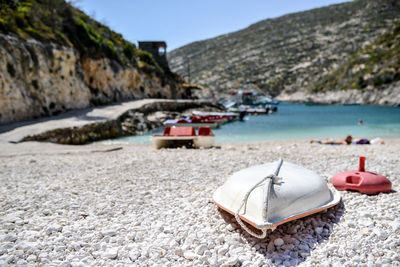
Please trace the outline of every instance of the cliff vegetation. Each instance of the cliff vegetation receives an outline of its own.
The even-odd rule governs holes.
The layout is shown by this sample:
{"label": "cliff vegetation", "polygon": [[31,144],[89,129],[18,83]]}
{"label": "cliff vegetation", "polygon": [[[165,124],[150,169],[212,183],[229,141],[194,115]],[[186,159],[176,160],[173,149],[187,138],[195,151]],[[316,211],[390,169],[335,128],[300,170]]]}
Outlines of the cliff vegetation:
{"label": "cliff vegetation", "polygon": [[47,43],[51,42],[65,46],[74,47],[83,55],[94,58],[98,58],[104,56],[114,59],[123,64],[130,64],[149,71],[163,72],[150,53],[140,50],[132,43],[124,39],[122,35],[113,31],[106,26],[95,20],[63,0],[0,0],[0,31],[7,34],[14,33],[20,38],[25,40],[31,38]]}
{"label": "cliff vegetation", "polygon": [[312,92],[317,92],[335,90],[361,89],[361,90],[374,88],[377,89],[383,89],[386,85],[400,80],[400,22],[392,27],[392,30],[380,36],[373,42],[367,45],[358,52],[351,56],[342,64],[337,68],[328,73],[321,82],[308,89]]}

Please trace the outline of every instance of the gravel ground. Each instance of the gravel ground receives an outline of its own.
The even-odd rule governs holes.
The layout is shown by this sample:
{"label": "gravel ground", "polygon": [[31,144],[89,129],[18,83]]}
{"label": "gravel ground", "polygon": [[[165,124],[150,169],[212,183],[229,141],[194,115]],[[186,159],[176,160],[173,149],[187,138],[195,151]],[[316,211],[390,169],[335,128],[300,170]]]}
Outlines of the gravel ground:
{"label": "gravel ground", "polygon": [[[290,266],[296,265],[315,266],[329,265],[340,266],[400,266],[400,218],[400,201],[398,190],[400,183],[400,140],[387,140],[387,145],[345,146],[327,146],[310,144],[306,141],[285,141],[247,144],[223,145],[219,148],[203,150],[181,149],[157,151],[146,145],[123,145],[122,150],[106,151],[116,146],[100,144],[76,147],[49,144],[25,143],[16,145],[0,144],[0,266],[14,265],[73,266],[261,266],[279,265]],[[385,175],[392,181],[394,192],[372,196],[351,192],[342,192],[342,203],[327,211],[284,224],[261,240],[251,237],[237,226],[233,217],[218,210],[212,199],[213,192],[234,172],[247,167],[277,160],[280,156],[285,160],[313,170],[328,180],[336,173],[357,168],[359,156],[367,156],[366,169]]]}

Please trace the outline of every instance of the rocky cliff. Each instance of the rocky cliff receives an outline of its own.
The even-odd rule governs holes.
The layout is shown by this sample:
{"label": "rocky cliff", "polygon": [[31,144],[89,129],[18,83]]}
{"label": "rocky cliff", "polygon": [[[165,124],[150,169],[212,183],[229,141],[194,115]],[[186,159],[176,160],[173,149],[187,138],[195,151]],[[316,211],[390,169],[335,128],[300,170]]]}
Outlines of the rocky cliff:
{"label": "rocky cliff", "polygon": [[[217,92],[223,92],[230,89],[248,85],[258,87],[262,90],[276,96],[280,95],[283,100],[306,100],[317,92],[319,96],[324,95],[326,101],[330,102],[328,98],[334,93],[327,94],[325,90],[315,90],[316,86],[336,69],[361,50],[369,45],[392,29],[395,24],[399,22],[400,14],[400,0],[359,0],[288,15],[277,18],[264,20],[240,31],[227,34],[215,38],[193,43],[177,49],[168,54],[171,69],[181,75],[187,75],[188,64],[190,64],[192,82],[206,86]],[[352,84],[341,87],[332,87],[332,91],[353,89],[359,91],[336,94],[339,102],[348,101],[338,95],[361,95],[363,88],[354,88]],[[393,84],[388,83],[378,88],[368,88],[370,94],[375,94],[374,90],[379,91],[392,88],[396,85],[396,80],[392,79]],[[394,102],[400,103],[400,97]],[[372,103],[379,103],[374,100]],[[398,69],[394,71],[399,73]]]}
{"label": "rocky cliff", "polygon": [[[180,77],[159,67],[150,54],[140,50],[116,33],[95,21],[63,1],[58,0],[52,1],[19,1],[14,0],[0,2],[0,77],[0,124],[15,121],[25,120],[43,116],[54,115],[64,111],[131,99],[151,97],[164,98],[186,98],[186,92],[182,87]],[[50,5],[57,13],[53,15],[46,13]],[[56,1],[60,6],[53,6]]]}

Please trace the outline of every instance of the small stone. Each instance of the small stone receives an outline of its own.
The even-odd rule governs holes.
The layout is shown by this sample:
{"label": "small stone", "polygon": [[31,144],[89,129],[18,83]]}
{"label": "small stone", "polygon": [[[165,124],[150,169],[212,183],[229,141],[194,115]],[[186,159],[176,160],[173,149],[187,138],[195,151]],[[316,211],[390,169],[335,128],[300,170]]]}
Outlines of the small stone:
{"label": "small stone", "polygon": [[196,247],[195,252],[195,253],[199,255],[203,255],[204,253],[208,248],[208,246],[204,244],[199,245],[201,246]]}
{"label": "small stone", "polygon": [[185,251],[184,253],[184,257],[188,260],[192,261],[193,260],[196,258],[196,254],[191,251]]}
{"label": "small stone", "polygon": [[247,261],[251,261],[251,258],[246,255],[239,255],[238,260],[239,258],[240,263],[241,261],[242,263]]}
{"label": "small stone", "polygon": [[373,216],[368,212],[360,212],[360,217],[370,218]]}
{"label": "small stone", "polygon": [[72,265],[70,262],[66,261],[62,262],[59,266],[60,267],[71,267]]}
{"label": "small stone", "polygon": [[317,235],[321,235],[322,231],[323,233],[323,228],[321,227],[317,227],[316,226],[315,231],[317,234]]}
{"label": "small stone", "polygon": [[6,235],[1,238],[3,242],[14,242],[18,239],[17,236],[9,234]]}
{"label": "small stone", "polygon": [[226,228],[227,230],[231,232],[235,230],[235,228],[231,225],[233,224],[228,224]]}
{"label": "small stone", "polygon": [[51,214],[51,211],[49,209],[45,209],[42,211],[43,215],[47,216]]}
{"label": "small stone", "polygon": [[248,267],[253,266],[253,265],[252,261],[247,260],[247,261],[242,262],[241,266],[244,267]]}
{"label": "small stone", "polygon": [[118,248],[111,248],[107,250],[103,255],[103,257],[111,259],[113,259],[117,258],[118,254]]}
{"label": "small stone", "polygon": [[354,222],[347,222],[347,227],[352,228],[354,228],[356,226]]}
{"label": "small stone", "polygon": [[13,223],[14,223],[19,220],[21,219],[15,214],[10,214],[6,216],[3,219],[4,222]]}
{"label": "small stone", "polygon": [[140,257],[141,253],[139,251],[135,250],[133,252],[132,250],[129,254],[129,257],[132,262],[134,262]]}
{"label": "small stone", "polygon": [[46,230],[46,233],[49,235],[55,232],[62,232],[62,229],[63,227],[57,224],[49,226]]}
{"label": "small stone", "polygon": [[31,254],[31,255],[28,256],[26,260],[29,262],[36,261],[37,259],[36,255]]}
{"label": "small stone", "polygon": [[377,236],[380,240],[386,240],[388,236],[387,232],[383,230],[379,229],[376,229],[376,227],[373,231]]}
{"label": "small stone", "polygon": [[221,247],[218,251],[218,255],[225,255],[228,251],[229,250],[227,246],[225,246]]}
{"label": "small stone", "polygon": [[101,234],[104,236],[109,236],[111,237],[116,235],[118,233],[114,230],[112,229],[106,229],[102,231],[101,230]]}
{"label": "small stone", "polygon": [[275,246],[273,241],[270,241],[267,246],[267,251],[270,252],[274,251],[275,250]]}
{"label": "small stone", "polygon": [[225,265],[226,264],[228,266],[232,266],[236,265],[239,261],[238,257],[239,256],[235,255],[231,257],[226,261]]}
{"label": "small stone", "polygon": [[279,238],[276,238],[274,241],[274,245],[277,247],[279,247],[283,245],[284,243],[283,239]]}
{"label": "small stone", "polygon": [[301,252],[299,253],[303,258],[304,256],[304,258],[309,256],[311,254],[308,252]]}
{"label": "small stone", "polygon": [[218,264],[218,262],[217,257],[213,256],[213,257],[208,258],[208,262],[210,266],[217,266]]}
{"label": "small stone", "polygon": [[362,219],[361,221],[360,219],[360,224],[361,224],[366,227],[370,227],[374,225],[374,221],[370,219]]}
{"label": "small stone", "polygon": [[396,221],[392,222],[389,222],[389,224],[394,232],[398,231],[399,229],[400,231],[400,223]]}
{"label": "small stone", "polygon": [[364,228],[360,230],[356,233],[359,235],[364,235],[369,233],[371,231],[367,228]]}
{"label": "small stone", "polygon": [[176,250],[175,248],[175,255],[180,256],[182,257],[183,255],[184,254],[182,249],[181,248],[177,248]]}

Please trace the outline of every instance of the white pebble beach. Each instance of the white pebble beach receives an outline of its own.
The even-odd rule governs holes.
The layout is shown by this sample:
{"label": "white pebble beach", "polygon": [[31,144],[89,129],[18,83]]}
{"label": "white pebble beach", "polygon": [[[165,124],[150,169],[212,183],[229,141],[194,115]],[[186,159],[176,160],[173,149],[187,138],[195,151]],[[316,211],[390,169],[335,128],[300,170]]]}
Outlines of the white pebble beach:
{"label": "white pebble beach", "polygon": [[[43,143],[0,144],[0,266],[248,266],[400,266],[400,139],[387,139],[385,145],[359,145],[339,146],[311,144],[306,140],[273,141],[269,142],[241,144],[218,144],[218,148],[206,149],[168,149],[156,150],[150,145],[108,145],[100,143],[82,146],[67,146]],[[341,191],[342,200],[337,206],[316,214],[281,225],[262,240],[252,237],[240,228],[233,217],[218,210],[212,199],[213,193],[233,172],[255,165],[275,161],[279,158],[315,171],[329,182],[333,175],[340,172],[357,169],[359,156],[366,156],[366,170],[382,174],[392,181],[392,192],[375,195],[367,195],[354,192]]]}

